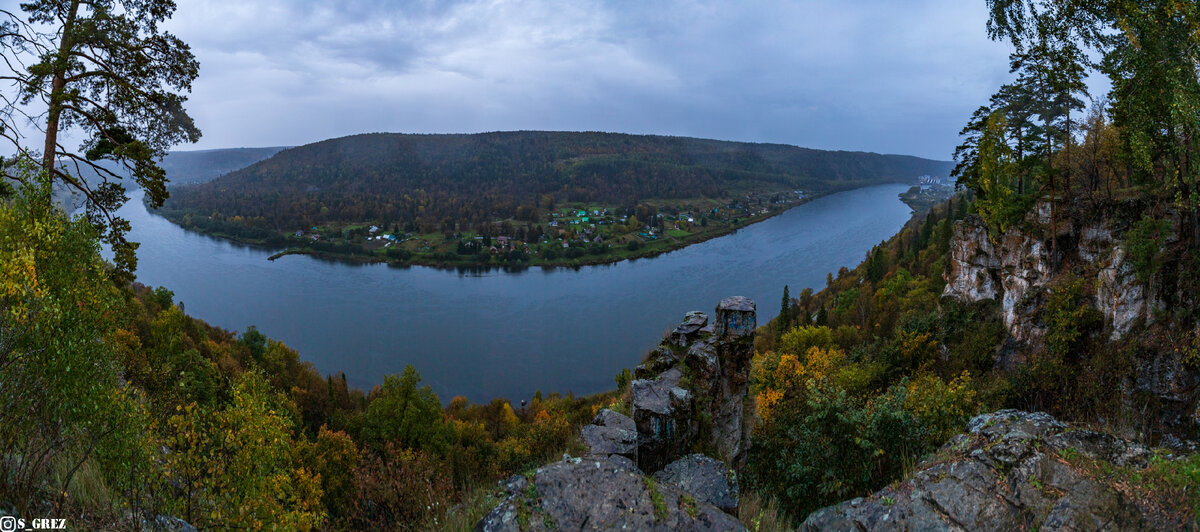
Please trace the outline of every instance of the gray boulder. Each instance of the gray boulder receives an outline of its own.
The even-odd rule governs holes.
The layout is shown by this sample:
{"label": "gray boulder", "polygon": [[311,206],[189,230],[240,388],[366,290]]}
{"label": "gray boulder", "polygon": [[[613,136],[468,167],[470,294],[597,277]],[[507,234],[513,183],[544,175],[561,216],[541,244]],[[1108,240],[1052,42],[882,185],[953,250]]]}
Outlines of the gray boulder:
{"label": "gray boulder", "polygon": [[532,475],[515,477],[506,483],[507,498],[490,512],[476,525],[475,530],[486,532],[529,530],[593,530],[712,531],[746,530],[736,519],[710,504],[700,501],[671,485],[658,483],[644,476],[629,459],[618,456],[571,458],[540,468]]}
{"label": "gray boulder", "polygon": [[635,459],[637,450],[637,433],[635,424],[631,418],[608,409],[603,409],[597,415],[591,424],[584,427],[581,432],[581,438],[583,442],[589,449],[589,453],[594,455],[615,454]]}
{"label": "gray boulder", "polygon": [[197,532],[197,528],[184,520],[177,517],[162,515],[156,515],[153,520],[146,524],[149,529],[158,532]]}
{"label": "gray boulder", "polygon": [[717,321],[715,329],[716,334],[721,337],[746,337],[752,339],[756,328],[756,304],[752,299],[742,296],[731,296],[720,301],[717,308]]}
{"label": "gray boulder", "polygon": [[685,316],[683,321],[668,336],[668,340],[678,345],[687,345],[698,337],[702,329],[708,325],[708,317],[706,313],[699,311],[690,311]]}
{"label": "gray boulder", "polygon": [[692,454],[670,463],[662,470],[654,474],[654,479],[662,483],[672,485],[693,496],[699,501],[709,503],[731,514],[736,514],[739,501],[739,493],[736,479],[722,461],[699,454]]}
{"label": "gray boulder", "polygon": [[649,352],[642,363],[635,367],[633,373],[635,378],[640,379],[650,379],[675,366],[681,361],[681,355],[675,349],[664,343]]}
{"label": "gray boulder", "polygon": [[637,465],[645,471],[656,471],[682,452],[696,436],[691,392],[680,386],[683,371],[673,367],[652,380],[640,379],[632,382],[632,412],[637,431]]}

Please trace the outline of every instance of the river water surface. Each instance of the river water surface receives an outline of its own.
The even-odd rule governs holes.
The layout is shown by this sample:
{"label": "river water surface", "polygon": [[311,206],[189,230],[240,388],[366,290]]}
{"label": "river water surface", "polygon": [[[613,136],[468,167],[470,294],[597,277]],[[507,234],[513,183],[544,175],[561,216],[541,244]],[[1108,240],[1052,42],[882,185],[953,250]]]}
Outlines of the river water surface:
{"label": "river water surface", "polygon": [[131,240],[140,242],[138,282],[172,289],[188,314],[238,332],[251,325],[294,348],[324,374],[345,372],[350,384],[367,389],[412,363],[443,400],[461,394],[478,403],[496,397],[527,398],[536,390],[587,394],[614,388],[614,374],[633,365],[689,310],[711,310],[722,297],[742,294],[757,300],[760,324],[778,313],[783,286],[788,283],[794,296],[804,287],[823,288],[827,272],[857,265],[872,246],[896,233],[910,216],[910,209],[897,198],[909,185],[884,185],[833,194],[730,234],[657,257],[584,268],[467,273],[426,267],[392,268],[385,265],[353,265],[293,255],[269,262],[270,251],[242,246],[184,230],[162,218],[148,213],[137,196],[120,211],[132,223]]}

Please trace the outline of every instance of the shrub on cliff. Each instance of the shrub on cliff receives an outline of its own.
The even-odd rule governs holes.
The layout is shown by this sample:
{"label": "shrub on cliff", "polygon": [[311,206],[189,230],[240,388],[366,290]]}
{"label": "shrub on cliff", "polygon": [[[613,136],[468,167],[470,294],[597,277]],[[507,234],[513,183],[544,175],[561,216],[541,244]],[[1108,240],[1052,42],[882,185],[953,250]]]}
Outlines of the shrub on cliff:
{"label": "shrub on cliff", "polygon": [[[137,450],[138,427],[146,422],[135,392],[119,382],[119,366],[112,334],[123,302],[101,258],[95,230],[82,216],[70,220],[52,204],[49,180],[32,175],[13,195],[0,201],[0,465],[0,507],[13,507],[24,515],[39,514],[48,506],[65,516],[87,504],[86,513],[97,516],[112,511],[121,489],[132,487],[124,481]],[[80,472],[88,472],[90,493],[81,493]]]}

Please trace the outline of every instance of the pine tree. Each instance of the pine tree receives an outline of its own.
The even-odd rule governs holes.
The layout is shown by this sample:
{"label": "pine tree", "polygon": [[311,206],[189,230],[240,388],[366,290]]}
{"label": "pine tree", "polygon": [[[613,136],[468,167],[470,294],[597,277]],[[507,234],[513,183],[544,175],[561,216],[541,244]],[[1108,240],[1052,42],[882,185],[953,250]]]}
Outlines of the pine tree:
{"label": "pine tree", "polygon": [[780,312],[777,321],[777,326],[780,333],[786,332],[789,328],[792,320],[791,309],[791,299],[789,293],[789,287],[785,285],[782,298]]}

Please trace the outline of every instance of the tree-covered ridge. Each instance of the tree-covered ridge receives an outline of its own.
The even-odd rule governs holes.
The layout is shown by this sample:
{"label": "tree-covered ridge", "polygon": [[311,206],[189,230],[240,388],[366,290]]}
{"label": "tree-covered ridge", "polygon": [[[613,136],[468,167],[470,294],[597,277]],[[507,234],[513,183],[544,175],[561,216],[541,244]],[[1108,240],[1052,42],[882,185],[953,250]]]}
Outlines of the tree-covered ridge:
{"label": "tree-covered ridge", "polygon": [[485,223],[517,217],[520,207],[524,217],[544,215],[558,203],[593,202],[631,206],[648,199],[721,198],[749,190],[831,190],[884,182],[908,182],[922,174],[946,174],[950,164],[905,156],[813,150],[782,145],[739,143],[678,137],[646,136],[607,133],[522,131],[459,135],[366,134],[328,140],[283,151],[268,159],[198,187],[176,190],[166,208],[239,219],[248,226],[288,232],[330,222],[367,222],[425,233],[443,230],[448,222],[465,232]]}
{"label": "tree-covered ridge", "polygon": [[[1000,87],[987,104],[978,109],[963,130],[964,142],[955,152],[957,182],[977,193],[979,212],[996,236],[1018,221],[1035,201],[1046,198],[1054,228],[1062,207],[1082,200],[1099,209],[1117,199],[1141,199],[1149,217],[1159,219],[1168,211],[1177,209],[1188,221],[1193,242],[1200,243],[1200,103],[1200,6],[1195,2],[1160,0],[1137,2],[1119,1],[987,0],[991,12],[987,30],[993,39],[1011,41],[1010,69],[1016,79]],[[1112,86],[1106,98],[1092,101],[1085,112],[1086,78],[1094,73],[1107,76]]]}
{"label": "tree-covered ridge", "polygon": [[49,180],[32,178],[0,206],[0,391],[0,487],[0,512],[28,517],[71,516],[70,526],[82,529],[157,529],[178,518],[201,529],[307,530],[314,529],[419,529],[442,517],[476,489],[573,449],[577,427],[589,421],[605,396],[578,398],[538,394],[530,403],[516,406],[501,398],[482,406],[454,397],[446,407],[411,367],[366,393],[348,387],[343,375],[323,376],[283,343],[266,337],[252,327],[239,335],[188,317],[168,289],[113,285],[100,255],[97,232],[82,216],[71,220],[51,204]]}
{"label": "tree-covered ridge", "polygon": [[267,158],[286,148],[282,147],[263,147],[261,148],[234,148],[203,150],[177,151],[168,152],[158,164],[163,168],[170,186],[199,184],[240,169]]}
{"label": "tree-covered ridge", "polygon": [[[1060,419],[1127,436],[1148,445],[1166,445],[1173,438],[1195,438],[1195,424],[1180,426],[1170,412],[1173,399],[1147,384],[1157,368],[1170,368],[1173,380],[1193,382],[1197,366],[1196,280],[1182,272],[1193,271],[1199,259],[1187,240],[1165,241],[1170,229],[1137,221],[1137,202],[1112,205],[1111,224],[1130,228],[1123,244],[1143,263],[1156,265],[1155,273],[1135,273],[1136,282],[1158,287],[1167,304],[1119,340],[1112,339],[1113,327],[1095,307],[1096,263],[1070,257],[1047,272],[1045,294],[1030,295],[1032,321],[1044,329],[1044,343],[1032,348],[1011,336],[1002,319],[1002,295],[972,303],[943,295],[948,261],[970,247],[956,228],[978,223],[978,204],[961,195],[910,222],[899,234],[869,251],[861,265],[829,275],[823,291],[804,290],[793,298],[786,287],[779,317],[759,328],[751,377],[757,418],[745,480],[750,490],[777,502],[795,523],[818,508],[866,495],[910,474],[918,462],[928,459],[975,414],[1006,408],[1046,412]],[[1200,475],[1200,454],[1157,458],[1136,482],[1138,495],[1171,519],[1194,524],[1200,512],[1200,495],[1194,490]],[[1081,220],[1095,219],[1089,208],[1063,209],[1061,224],[1079,226]],[[1047,234],[1049,221],[1022,223],[1026,235]],[[1195,391],[1175,390],[1194,402]],[[1141,238],[1153,244],[1133,245]]]}

